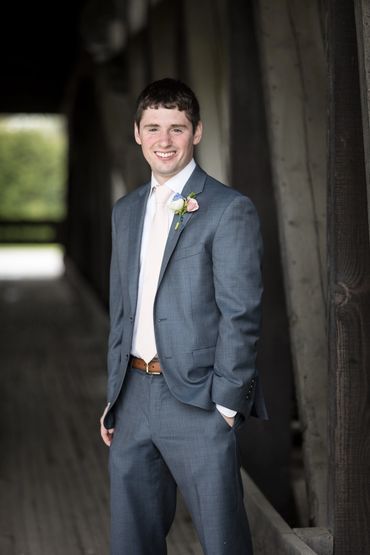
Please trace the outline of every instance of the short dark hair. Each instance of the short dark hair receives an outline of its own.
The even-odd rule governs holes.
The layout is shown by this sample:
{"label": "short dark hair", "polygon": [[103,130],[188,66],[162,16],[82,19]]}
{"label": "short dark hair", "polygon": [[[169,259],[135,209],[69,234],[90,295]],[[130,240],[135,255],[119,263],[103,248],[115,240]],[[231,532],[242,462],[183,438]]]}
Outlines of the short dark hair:
{"label": "short dark hair", "polygon": [[142,91],[137,100],[135,116],[135,121],[138,127],[139,127],[143,112],[146,108],[156,108],[163,107],[168,109],[172,109],[176,108],[181,111],[185,111],[187,117],[192,124],[194,133],[200,121],[200,110],[199,103],[193,91],[184,83],[179,80],[169,78],[165,78],[151,83]]}

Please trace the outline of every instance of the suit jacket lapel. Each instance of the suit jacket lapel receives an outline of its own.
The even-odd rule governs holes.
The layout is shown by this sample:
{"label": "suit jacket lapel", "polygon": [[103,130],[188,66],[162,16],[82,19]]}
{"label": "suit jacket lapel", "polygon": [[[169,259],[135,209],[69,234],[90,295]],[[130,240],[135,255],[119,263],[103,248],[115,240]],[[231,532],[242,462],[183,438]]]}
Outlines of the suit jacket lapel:
{"label": "suit jacket lapel", "polygon": [[[184,213],[183,219],[178,228],[175,230],[176,224],[179,220],[179,216],[175,215],[169,232],[162,263],[158,284],[158,289],[169,261],[176,246],[180,236],[190,220],[195,214],[195,212]],[[203,190],[206,177],[206,173],[197,165],[181,192],[182,196],[186,198],[192,191],[198,196]]]}
{"label": "suit jacket lapel", "polygon": [[143,228],[144,220],[146,209],[147,200],[150,192],[150,183],[146,187],[139,191],[137,198],[130,208],[130,220],[128,238],[128,288],[132,311],[134,311],[136,306],[138,290],[138,286],[140,267],[140,256]]}

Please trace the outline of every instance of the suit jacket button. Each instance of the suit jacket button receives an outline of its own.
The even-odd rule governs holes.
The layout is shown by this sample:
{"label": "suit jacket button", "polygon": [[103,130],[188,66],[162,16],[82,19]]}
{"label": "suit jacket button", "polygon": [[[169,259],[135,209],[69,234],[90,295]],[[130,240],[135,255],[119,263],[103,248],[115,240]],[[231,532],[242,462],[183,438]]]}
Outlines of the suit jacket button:
{"label": "suit jacket button", "polygon": [[250,395],[248,393],[246,396],[247,401],[248,400],[250,399]]}

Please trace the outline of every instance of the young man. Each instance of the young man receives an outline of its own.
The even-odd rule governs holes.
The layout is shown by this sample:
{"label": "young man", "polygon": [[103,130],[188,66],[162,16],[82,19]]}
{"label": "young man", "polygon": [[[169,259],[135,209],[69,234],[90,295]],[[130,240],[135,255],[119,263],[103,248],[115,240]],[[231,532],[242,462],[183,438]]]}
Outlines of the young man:
{"label": "young man", "polygon": [[198,102],[193,92],[182,82],[164,78],[148,86],[138,98],[134,131],[135,137],[152,171],[151,181],[118,201],[113,210],[112,225],[111,299],[110,308],[111,326],[108,361],[108,403],[101,420],[101,434],[110,451],[111,505],[111,555],[165,555],[166,537],[175,513],[176,487],[180,487],[206,555],[252,555],[252,547],[244,505],[237,450],[235,430],[250,413],[265,419],[266,412],[255,366],[256,347],[259,331],[262,289],[260,268],[261,246],[258,218],[250,200],[207,175],[193,160],[193,148],[201,141],[202,133]]}

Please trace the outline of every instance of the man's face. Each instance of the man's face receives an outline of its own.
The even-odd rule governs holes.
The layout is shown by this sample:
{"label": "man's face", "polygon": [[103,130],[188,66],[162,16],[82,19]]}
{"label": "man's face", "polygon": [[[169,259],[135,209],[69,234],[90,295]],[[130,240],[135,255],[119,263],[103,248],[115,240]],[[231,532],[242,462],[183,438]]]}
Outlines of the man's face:
{"label": "man's face", "polygon": [[193,133],[192,123],[188,119],[184,111],[181,111],[176,108],[170,109],[160,107],[158,108],[149,108],[144,110],[139,126],[135,125],[135,139],[138,144],[141,145],[143,154],[151,168],[156,180],[161,184],[180,172],[192,159],[194,146],[200,142],[202,134],[202,126],[201,122]]}

